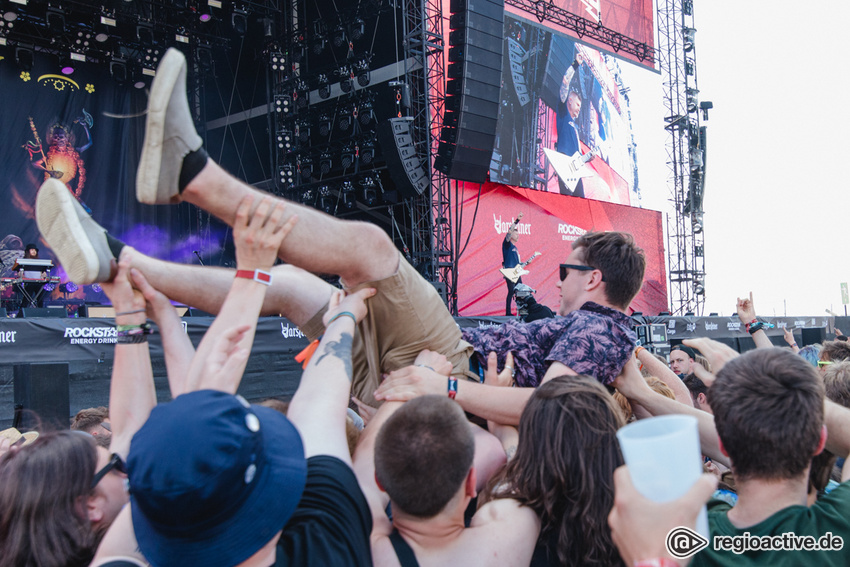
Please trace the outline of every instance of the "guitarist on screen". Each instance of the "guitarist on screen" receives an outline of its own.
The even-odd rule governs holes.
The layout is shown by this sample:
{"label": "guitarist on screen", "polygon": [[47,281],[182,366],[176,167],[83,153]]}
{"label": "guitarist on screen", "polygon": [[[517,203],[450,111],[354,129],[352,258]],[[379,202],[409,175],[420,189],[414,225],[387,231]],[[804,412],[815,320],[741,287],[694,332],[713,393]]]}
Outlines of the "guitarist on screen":
{"label": "guitarist on screen", "polygon": [[[521,263],[516,243],[519,237],[518,224],[524,213],[519,213],[517,217],[510,226],[502,242],[503,268],[509,269],[514,268]],[[512,316],[512,303],[515,286],[522,282],[521,277],[517,280],[512,282],[509,278],[504,278],[507,285],[506,310],[506,316]]]}
{"label": "guitarist on screen", "polygon": [[[559,153],[571,156],[580,152],[578,131],[576,123],[582,108],[582,98],[577,80],[573,79],[583,63],[583,58],[580,52],[576,50],[574,61],[565,71],[559,93],[560,103],[557,108],[556,115],[557,144],[556,149]],[[561,180],[559,183],[562,194],[585,197],[583,184],[580,180],[572,192]]]}

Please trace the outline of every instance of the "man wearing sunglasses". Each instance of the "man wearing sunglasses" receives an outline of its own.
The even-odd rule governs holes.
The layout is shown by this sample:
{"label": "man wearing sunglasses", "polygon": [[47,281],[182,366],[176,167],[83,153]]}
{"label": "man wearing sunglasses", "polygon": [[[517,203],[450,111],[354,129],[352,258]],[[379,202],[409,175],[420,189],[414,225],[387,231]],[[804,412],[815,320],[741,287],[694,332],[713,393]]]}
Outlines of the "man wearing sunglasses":
{"label": "man wearing sunglasses", "polygon": [[[584,373],[610,384],[631,356],[635,341],[624,312],[641,287],[645,265],[643,254],[629,234],[615,232],[587,234],[576,241],[564,264],[559,313],[565,316],[530,323],[510,322],[497,329],[461,331],[433,288],[401,255],[388,235],[373,225],[334,218],[298,203],[286,202],[286,218],[298,221],[276,254],[287,263],[257,276],[272,286],[260,314],[283,314],[313,340],[324,334],[323,317],[336,290],[313,273],[337,274],[349,292],[371,287],[378,291],[369,302],[369,318],[358,325],[352,352],[353,376],[351,394],[370,405],[387,399],[402,401],[427,393],[448,395],[474,414],[503,423],[516,423],[532,390],[488,387],[478,380],[489,352],[498,352],[501,368],[508,352],[514,352],[517,385],[532,387],[557,375]],[[236,221],[233,204],[258,197],[260,192],[230,176],[206,154],[194,126],[185,93],[186,62],[181,52],[171,49],[161,61],[150,99],[159,101],[147,113],[148,126],[136,182],[137,196],[142,203],[161,204],[187,201],[233,225]],[[37,220],[41,232],[72,279],[80,284],[112,280],[116,259],[141,273],[153,286],[172,299],[213,313],[218,312],[234,278],[250,277],[232,271],[168,263],[144,255],[108,235],[74,200],[67,199],[67,189],[54,179],[44,182],[37,198]],[[413,365],[416,354],[425,349],[444,354],[453,365],[450,377]],[[381,379],[389,371],[390,381]]]}
{"label": "man wearing sunglasses", "polygon": [[[516,424],[534,387],[557,376],[583,374],[594,376],[605,385],[613,381],[631,357],[636,341],[625,311],[641,287],[646,260],[630,234],[617,232],[587,233],[576,241],[559,274],[560,303],[557,317],[526,323],[512,320],[495,329],[463,329],[463,339],[474,346],[471,367],[486,368],[488,352],[496,352],[502,369],[507,352],[513,353],[515,383],[519,388],[500,388],[470,381],[460,381],[450,395],[468,412],[499,423]],[[445,390],[445,379],[426,368],[407,367],[391,373],[376,391],[376,399],[391,401],[404,401],[423,394],[438,393]]]}

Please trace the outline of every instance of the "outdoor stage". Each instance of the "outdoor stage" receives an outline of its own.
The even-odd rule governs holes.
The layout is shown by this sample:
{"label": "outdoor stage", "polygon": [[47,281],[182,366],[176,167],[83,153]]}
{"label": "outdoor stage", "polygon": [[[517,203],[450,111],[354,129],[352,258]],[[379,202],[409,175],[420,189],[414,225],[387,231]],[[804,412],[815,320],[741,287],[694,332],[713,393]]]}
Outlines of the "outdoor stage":
{"label": "outdoor stage", "polygon": [[[83,408],[108,405],[114,349],[115,329],[112,319],[58,318],[43,318],[26,320],[0,319],[0,430],[12,425],[16,398],[14,375],[17,367],[31,365],[30,372],[40,363],[67,363],[68,375],[59,388],[64,389],[67,382],[68,417]],[[293,358],[309,343],[298,328],[283,317],[260,317],[251,355],[238,392],[253,403],[269,397],[290,397],[297,388],[302,368]],[[744,331],[737,316],[724,317],[636,317],[635,323],[661,326],[665,331],[666,341],[655,345],[662,352],[683,339],[704,336],[720,340],[740,351],[748,350],[754,347],[751,337]],[[760,318],[776,327],[766,330],[775,345],[783,347],[782,326],[796,327],[797,341],[801,346],[831,338],[835,327],[850,328],[850,317],[803,317]],[[170,399],[160,336],[156,333],[148,337],[158,401],[163,402]],[[207,317],[187,317],[183,319],[184,328],[196,346],[214,319]],[[461,328],[495,326],[507,321],[508,317],[464,317],[455,319]]]}

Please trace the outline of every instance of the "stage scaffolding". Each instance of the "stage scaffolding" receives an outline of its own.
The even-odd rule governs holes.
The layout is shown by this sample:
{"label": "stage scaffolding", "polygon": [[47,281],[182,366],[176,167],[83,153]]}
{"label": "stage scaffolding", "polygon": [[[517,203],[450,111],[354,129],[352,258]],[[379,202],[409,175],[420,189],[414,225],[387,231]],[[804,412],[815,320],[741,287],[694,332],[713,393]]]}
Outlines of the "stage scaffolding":
{"label": "stage scaffolding", "polygon": [[673,315],[693,314],[702,315],[705,299],[704,231],[703,226],[703,187],[705,172],[705,127],[700,125],[700,113],[706,120],[711,103],[699,103],[696,67],[695,31],[692,0],[659,0],[658,12],[660,68],[662,72],[665,110],[665,128],[670,133],[666,145],[669,170],[669,198],[674,210],[667,218],[667,245],[670,288],[670,310]]}

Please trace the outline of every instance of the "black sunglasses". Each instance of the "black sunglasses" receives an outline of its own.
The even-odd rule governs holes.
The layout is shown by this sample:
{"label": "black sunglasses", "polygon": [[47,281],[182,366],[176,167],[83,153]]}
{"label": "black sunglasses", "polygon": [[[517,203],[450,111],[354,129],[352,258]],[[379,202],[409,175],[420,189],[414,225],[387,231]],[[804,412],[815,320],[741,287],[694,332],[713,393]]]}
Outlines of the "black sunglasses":
{"label": "black sunglasses", "polygon": [[108,463],[94,475],[91,486],[93,490],[104,476],[114,469],[115,470],[124,474],[127,474],[126,465],[119,455],[113,453]]}
{"label": "black sunglasses", "polygon": [[567,276],[567,269],[573,269],[581,271],[591,271],[597,269],[590,266],[583,265],[567,264],[560,264],[560,272],[559,274],[561,282],[565,280]]}

